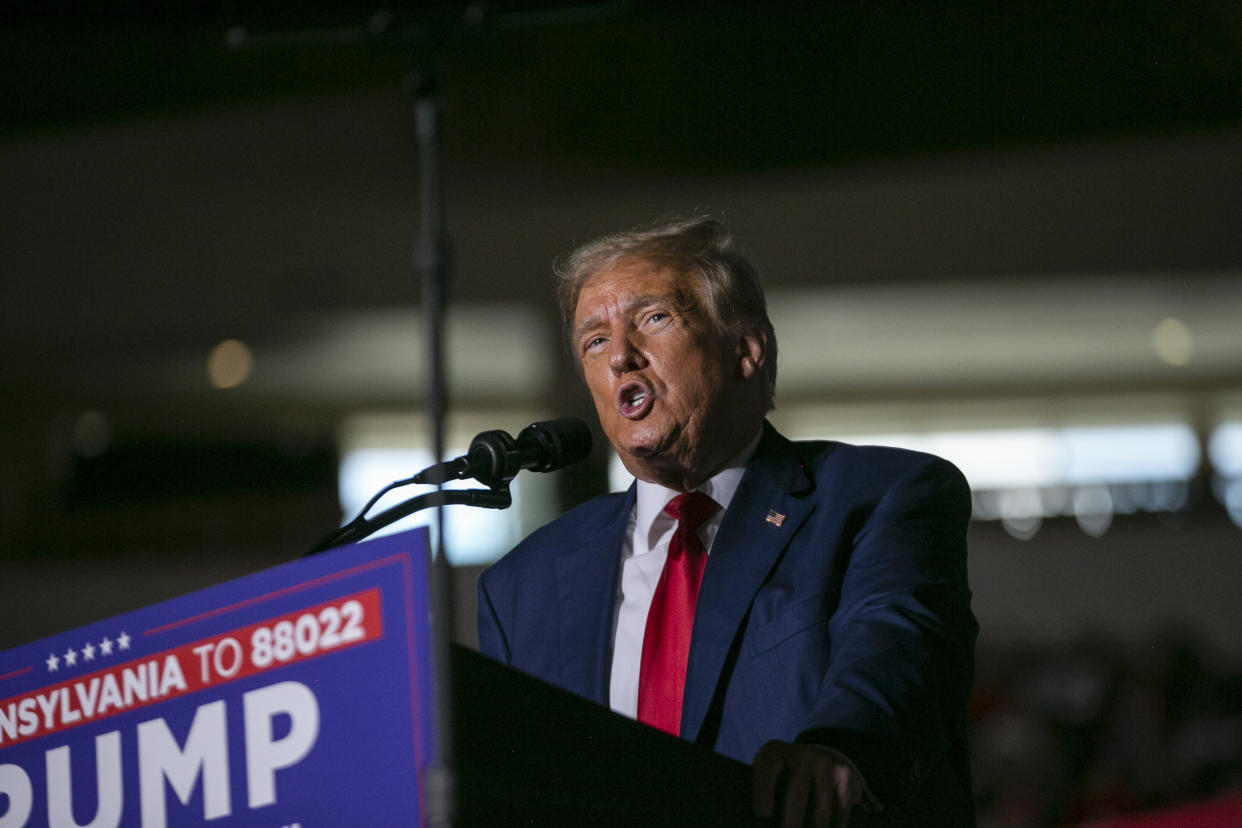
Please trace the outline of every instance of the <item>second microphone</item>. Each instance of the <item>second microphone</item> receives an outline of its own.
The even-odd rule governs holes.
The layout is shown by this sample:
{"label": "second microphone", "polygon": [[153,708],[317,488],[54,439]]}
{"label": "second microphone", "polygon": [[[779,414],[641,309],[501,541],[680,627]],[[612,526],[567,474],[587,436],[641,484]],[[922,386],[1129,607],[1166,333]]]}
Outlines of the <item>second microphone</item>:
{"label": "second microphone", "polygon": [[438,484],[457,479],[473,478],[493,488],[507,485],[520,470],[550,472],[581,462],[589,456],[592,445],[591,432],[584,422],[576,418],[562,418],[533,423],[520,431],[516,438],[501,430],[484,431],[473,439],[466,454],[453,460],[438,463],[417,474],[413,479],[415,483]]}

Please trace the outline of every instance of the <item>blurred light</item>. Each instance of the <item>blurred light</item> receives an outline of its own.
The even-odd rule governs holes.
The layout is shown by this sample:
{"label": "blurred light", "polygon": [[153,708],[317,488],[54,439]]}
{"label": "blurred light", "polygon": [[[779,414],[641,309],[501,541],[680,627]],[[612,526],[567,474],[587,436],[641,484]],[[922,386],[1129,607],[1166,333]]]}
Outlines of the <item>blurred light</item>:
{"label": "blurred light", "polygon": [[1076,491],[1070,486],[1054,486],[1041,490],[1041,501],[1044,508],[1043,515],[1066,515],[1074,513],[1074,503],[1076,496]]}
{"label": "blurred light", "polygon": [[1110,487],[1110,493],[1113,500],[1114,514],[1131,514],[1137,511],[1149,511],[1151,500],[1148,487],[1141,483],[1128,483]]}
{"label": "blurred light", "polygon": [[73,422],[71,436],[73,451],[84,458],[92,458],[101,455],[111,442],[112,428],[111,422],[105,414],[96,410],[88,410],[81,413]]}
{"label": "blurred light", "polygon": [[[936,454],[954,463],[965,474],[972,491],[972,518],[976,520],[1000,520],[1005,530],[1017,539],[1030,539],[1040,530],[1044,518],[1072,515],[1085,533],[1098,538],[1110,528],[1115,515],[1138,511],[1167,512],[1183,511],[1190,499],[1190,482],[1198,472],[1201,461],[1200,443],[1193,429],[1183,421],[1145,424],[934,432],[849,435],[843,438],[851,443],[896,446]],[[1237,431],[1221,432],[1218,445],[1242,469],[1242,423]],[[618,487],[619,462],[613,472],[614,489]]]}
{"label": "blurred light", "polygon": [[988,492],[972,491],[972,520],[997,520],[1000,516],[995,492]]}
{"label": "blurred light", "polygon": [[[504,511],[465,506],[449,506],[445,508],[446,551],[449,562],[456,565],[487,563],[496,560],[519,541],[517,515],[522,486],[520,477],[513,482],[514,506]],[[350,521],[374,494],[393,481],[406,478],[432,464],[432,453],[424,449],[359,448],[345,453],[339,468],[339,495],[345,519]],[[410,485],[390,492],[367,513],[373,516],[412,497],[434,491],[434,487]],[[374,537],[407,530],[419,526],[431,526],[434,534],[435,510],[430,508],[406,517],[375,533]],[[472,480],[457,480],[444,485],[446,489],[480,488],[482,484]],[[447,457],[465,453],[464,447],[447,450]]]}
{"label": "blurred light", "polygon": [[1193,337],[1187,325],[1176,317],[1167,317],[1156,324],[1153,330],[1153,348],[1160,359],[1171,365],[1181,367],[1186,365],[1190,362],[1194,349]]}
{"label": "blurred light", "polygon": [[1152,499],[1153,511],[1175,512],[1184,509],[1189,501],[1189,484],[1185,481],[1164,481],[1152,484]]}
{"label": "blurred light", "polygon": [[999,500],[999,509],[1002,525],[1009,534],[1020,540],[1029,540],[1035,536],[1042,524],[1043,507],[1038,491],[1031,489],[1012,489],[1001,492]]}
{"label": "blurred light", "polygon": [[1076,491],[1073,500],[1073,511],[1079,527],[1087,534],[1093,537],[1100,537],[1105,533],[1111,524],[1114,512],[1113,500],[1108,487],[1099,485],[1081,487]]}
{"label": "blurred light", "polygon": [[1200,463],[1200,447],[1194,431],[1185,423],[1159,423],[1155,424],[1029,429],[1000,429],[935,432],[924,434],[886,434],[849,437],[849,443],[891,445],[925,451],[944,457],[959,467],[974,490],[998,490],[1183,480],[1193,477]]}
{"label": "blurred light", "polygon": [[1010,488],[1048,486],[1059,482],[1056,471],[1060,450],[1054,432],[1042,429],[996,430],[969,432],[951,432],[928,435],[926,450],[950,460],[959,466],[975,488]]}
{"label": "blurred light", "polygon": [[634,481],[634,478],[625,467],[619,456],[610,448],[609,453],[608,476],[610,492],[626,491]]}
{"label": "blurred light", "polygon": [[1218,474],[1231,478],[1242,477],[1242,422],[1228,422],[1219,426],[1213,431],[1208,444],[1208,453],[1212,466]]}
{"label": "blurred light", "polygon": [[1054,431],[1047,429],[992,429],[972,431],[933,432],[924,434],[884,434],[851,436],[845,439],[854,444],[895,446],[932,453],[948,459],[960,468],[975,490],[1037,487],[1056,484],[1057,478],[1054,466],[1060,454]]}
{"label": "blurred light", "polygon": [[1180,422],[1148,425],[1083,427],[1066,428],[1058,432],[1064,453],[1060,476],[1067,483],[1076,484],[1137,482],[1190,479],[1197,471],[1201,458],[1198,438],[1189,425]]}
{"label": "blurred light", "polygon": [[1242,527],[1242,476],[1228,481],[1225,485],[1222,501],[1231,519],[1237,526]]}
{"label": "blurred light", "polygon": [[1042,525],[1042,518],[1036,517],[1001,517],[1001,523],[1007,533],[1019,540],[1030,540],[1035,536]]}
{"label": "blurred light", "polygon": [[[888,445],[933,453],[954,463],[965,474],[972,491],[972,517],[976,520],[1000,520],[1008,534],[1023,540],[1034,537],[1047,517],[1072,515],[1085,533],[1097,538],[1109,530],[1115,515],[1138,511],[1173,512],[1184,510],[1190,499],[1190,481],[1197,475],[1201,460],[1200,443],[1193,429],[1184,422],[1015,429],[848,435],[842,439],[857,445]],[[1220,427],[1213,438],[1213,463],[1220,469],[1232,469],[1242,477],[1242,422]],[[611,491],[624,491],[633,480],[615,453],[610,454],[609,481]]]}
{"label": "blurred light", "polygon": [[209,354],[207,362],[207,374],[213,387],[224,389],[237,387],[249,379],[253,366],[253,358],[250,348],[241,341],[234,339],[226,339],[217,344]]}
{"label": "blurred light", "polygon": [[1211,435],[1208,446],[1208,454],[1215,473],[1213,482],[1217,497],[1224,506],[1231,519],[1237,526],[1242,527],[1242,422],[1230,421],[1218,426]]}

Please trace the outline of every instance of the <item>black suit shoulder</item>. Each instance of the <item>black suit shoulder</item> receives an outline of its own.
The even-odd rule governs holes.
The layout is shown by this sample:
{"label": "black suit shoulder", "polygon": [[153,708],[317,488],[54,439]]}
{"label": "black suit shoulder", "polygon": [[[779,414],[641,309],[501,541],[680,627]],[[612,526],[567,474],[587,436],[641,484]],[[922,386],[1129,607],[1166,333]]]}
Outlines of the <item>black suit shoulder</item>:
{"label": "black suit shoulder", "polygon": [[632,499],[631,492],[612,492],[589,499],[533,531],[483,574],[494,571],[501,572],[547,563],[545,558],[555,550],[563,548],[567,540],[597,531],[619,519],[628,499]]}
{"label": "black suit shoulder", "polygon": [[969,501],[970,491],[965,477],[954,464],[936,455],[916,450],[880,445],[864,445],[828,440],[787,440],[770,428],[756,460],[761,461],[766,457],[771,462],[779,462],[784,458],[795,458],[807,472],[815,488],[862,495],[880,496],[895,486],[910,481],[920,481],[942,491],[943,495],[958,501]]}

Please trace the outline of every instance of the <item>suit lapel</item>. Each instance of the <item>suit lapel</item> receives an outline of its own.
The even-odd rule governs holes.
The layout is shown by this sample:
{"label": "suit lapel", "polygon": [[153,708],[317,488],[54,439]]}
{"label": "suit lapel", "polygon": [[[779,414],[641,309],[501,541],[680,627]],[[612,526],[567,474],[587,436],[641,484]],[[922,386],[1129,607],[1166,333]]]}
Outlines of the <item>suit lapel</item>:
{"label": "suit lapel", "polygon": [[619,573],[622,547],[629,517],[635,503],[635,488],[633,484],[615,512],[607,512],[595,520],[581,525],[576,544],[563,550],[556,560],[559,639],[562,686],[604,705],[609,703],[611,644],[614,614],[619,588]]}
{"label": "suit lapel", "polygon": [[813,509],[812,499],[797,496],[813,487],[808,473],[796,455],[792,444],[765,423],[764,435],[727,510],[712,547],[696,607],[683,706],[681,732],[685,738],[697,738],[720,680],[730,649],[748,613],[753,599],[777,562],[781,554]]}

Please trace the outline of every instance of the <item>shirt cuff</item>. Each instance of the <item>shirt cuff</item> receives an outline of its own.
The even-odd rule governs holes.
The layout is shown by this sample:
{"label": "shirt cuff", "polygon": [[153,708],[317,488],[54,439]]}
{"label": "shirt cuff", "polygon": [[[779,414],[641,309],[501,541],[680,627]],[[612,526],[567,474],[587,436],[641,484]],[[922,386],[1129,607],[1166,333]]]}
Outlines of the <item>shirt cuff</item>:
{"label": "shirt cuff", "polygon": [[860,783],[862,790],[862,798],[858,804],[868,813],[877,813],[883,810],[883,804],[875,797],[864,776],[853,761],[848,756],[833,748],[822,744],[816,744],[817,747],[829,753],[838,761],[848,766]]}

